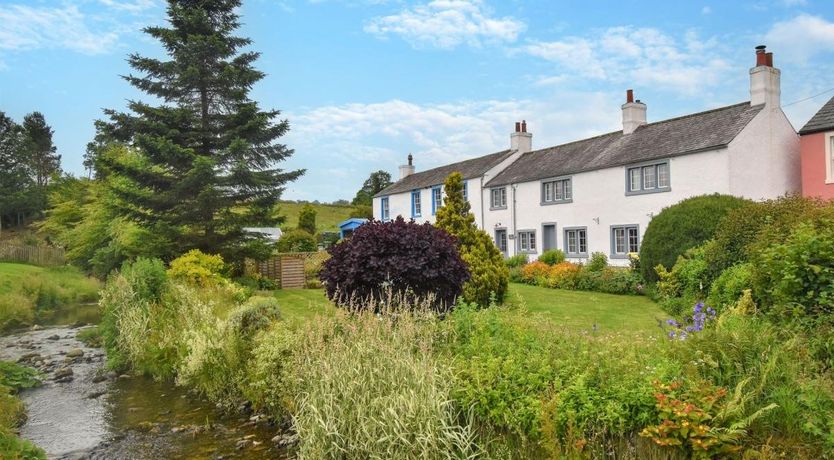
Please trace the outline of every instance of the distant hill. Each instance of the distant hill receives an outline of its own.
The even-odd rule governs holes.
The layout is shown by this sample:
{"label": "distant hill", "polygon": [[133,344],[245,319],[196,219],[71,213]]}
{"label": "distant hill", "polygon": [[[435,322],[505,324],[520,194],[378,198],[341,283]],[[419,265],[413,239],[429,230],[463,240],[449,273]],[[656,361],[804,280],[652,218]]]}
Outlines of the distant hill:
{"label": "distant hill", "polygon": [[[339,223],[349,218],[355,207],[348,205],[311,204],[317,210],[316,220],[317,230],[320,232],[326,231],[331,232],[337,232]],[[287,202],[281,201],[278,206],[278,214],[287,218],[281,228],[285,230],[295,228],[298,223],[298,214],[305,203]]]}

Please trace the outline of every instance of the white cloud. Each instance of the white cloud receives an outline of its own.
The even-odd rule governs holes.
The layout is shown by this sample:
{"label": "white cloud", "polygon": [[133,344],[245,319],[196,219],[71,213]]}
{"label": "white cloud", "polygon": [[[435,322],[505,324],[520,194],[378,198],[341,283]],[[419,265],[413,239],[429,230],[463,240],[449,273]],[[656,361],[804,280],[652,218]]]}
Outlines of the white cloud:
{"label": "white cloud", "polygon": [[809,59],[819,53],[834,51],[834,23],[828,21],[821,17],[803,14],[792,19],[774,24],[764,37],[765,43],[779,52],[779,59],[791,62],[805,63]]}
{"label": "white cloud", "polygon": [[484,6],[481,0],[434,0],[428,3],[404,10],[397,14],[374,18],[365,25],[364,31],[380,37],[391,35],[398,35],[415,47],[430,46],[448,49],[454,48],[462,44],[478,47],[486,43],[514,43],[526,27],[524,23],[511,17],[493,18],[488,8]]}
{"label": "white cloud", "polygon": [[44,48],[53,48],[66,49],[87,54],[99,54],[109,52],[117,42],[118,34],[111,30],[91,30],[86,17],[73,5],[52,8],[46,7],[32,7],[23,5],[0,6],[0,49],[11,50],[28,50]]}
{"label": "white cloud", "polygon": [[701,12],[703,15],[707,15],[711,14],[712,10],[711,7],[707,6],[704,6],[701,11]]}
{"label": "white cloud", "polygon": [[718,44],[716,40],[702,40],[693,32],[687,32],[679,39],[653,28],[613,27],[589,37],[567,37],[561,40],[544,42],[531,42],[522,49],[527,53],[559,65],[559,74],[570,73],[579,77],[606,81],[664,88],[690,94],[698,92],[701,87],[720,83],[724,74],[731,68],[728,62],[717,55],[716,51]]}

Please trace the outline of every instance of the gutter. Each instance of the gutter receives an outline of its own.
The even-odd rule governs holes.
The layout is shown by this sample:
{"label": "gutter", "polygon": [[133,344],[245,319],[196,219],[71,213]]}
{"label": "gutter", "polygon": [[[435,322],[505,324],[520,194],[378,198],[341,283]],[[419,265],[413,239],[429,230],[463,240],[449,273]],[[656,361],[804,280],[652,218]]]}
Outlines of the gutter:
{"label": "gutter", "polygon": [[485,231],[485,218],[483,193],[484,187],[484,177],[482,174],[479,179],[480,181],[480,187],[479,189],[481,194],[480,199],[480,204],[481,224],[481,229]]}
{"label": "gutter", "polygon": [[512,196],[512,225],[513,247],[513,255],[517,255],[517,249],[518,247],[516,237],[516,192],[517,184],[511,184]]}

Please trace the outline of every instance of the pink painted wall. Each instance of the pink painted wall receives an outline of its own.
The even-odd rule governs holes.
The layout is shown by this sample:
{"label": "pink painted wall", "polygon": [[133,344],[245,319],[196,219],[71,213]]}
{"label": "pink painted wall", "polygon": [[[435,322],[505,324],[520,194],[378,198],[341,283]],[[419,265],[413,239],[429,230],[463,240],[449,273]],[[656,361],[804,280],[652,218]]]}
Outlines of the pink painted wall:
{"label": "pink painted wall", "polygon": [[826,199],[834,199],[834,184],[826,184],[826,146],[825,142],[827,138],[826,132],[820,132],[801,136],[800,142],[801,158],[802,192],[803,196],[812,197],[820,197]]}

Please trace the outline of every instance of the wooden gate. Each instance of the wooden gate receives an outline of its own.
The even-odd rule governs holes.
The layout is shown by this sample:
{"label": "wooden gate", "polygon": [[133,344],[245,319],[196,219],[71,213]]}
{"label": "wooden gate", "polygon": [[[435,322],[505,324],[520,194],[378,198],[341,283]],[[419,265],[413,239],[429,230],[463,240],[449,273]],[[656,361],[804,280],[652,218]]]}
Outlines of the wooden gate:
{"label": "wooden gate", "polygon": [[305,288],[305,282],[304,259],[302,258],[286,255],[281,257],[281,269],[280,273],[281,277],[281,285],[282,289]]}

